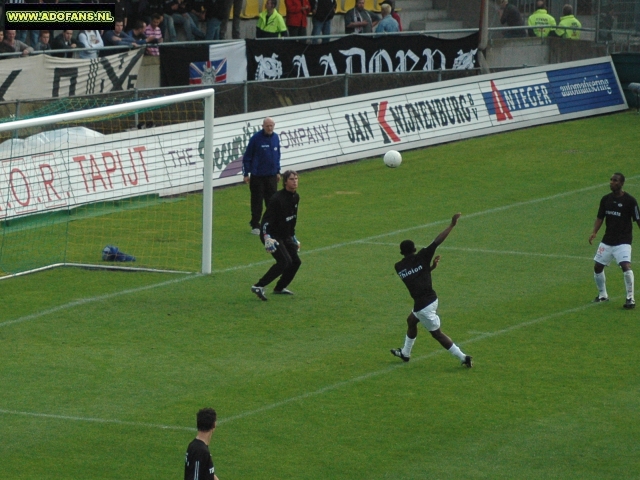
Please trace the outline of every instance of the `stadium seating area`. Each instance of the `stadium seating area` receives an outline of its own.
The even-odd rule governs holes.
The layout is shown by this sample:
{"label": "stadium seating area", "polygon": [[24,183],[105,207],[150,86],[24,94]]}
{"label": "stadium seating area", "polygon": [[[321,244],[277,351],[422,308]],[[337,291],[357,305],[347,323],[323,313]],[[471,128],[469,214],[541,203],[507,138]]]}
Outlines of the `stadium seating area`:
{"label": "stadium seating area", "polygon": [[[432,0],[397,0],[396,5],[396,11],[400,14],[403,25],[404,31],[428,29],[433,30],[456,29],[464,28],[463,22],[450,20],[446,11],[434,9]],[[240,13],[242,38],[255,38],[255,22],[260,12],[264,9],[265,0],[244,0],[241,15]],[[344,14],[355,6],[355,0],[337,0],[337,11],[332,23],[332,34],[344,34]],[[365,0],[365,9],[379,13],[382,0]],[[277,9],[282,16],[286,16],[286,9],[285,0],[278,0]],[[311,32],[311,20],[308,29],[309,35]],[[232,12],[229,19],[234,18]],[[229,39],[230,32],[226,35]]]}

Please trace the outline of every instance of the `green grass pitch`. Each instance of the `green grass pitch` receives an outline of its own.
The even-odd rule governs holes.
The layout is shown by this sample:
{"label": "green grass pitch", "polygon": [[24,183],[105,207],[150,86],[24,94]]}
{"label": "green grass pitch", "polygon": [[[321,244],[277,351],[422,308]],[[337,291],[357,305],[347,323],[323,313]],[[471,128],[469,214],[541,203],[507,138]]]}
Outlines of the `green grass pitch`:
{"label": "green grass pitch", "polygon": [[[248,289],[272,263],[255,236],[248,234],[249,194],[245,185],[215,191],[214,272],[211,276],[127,273],[61,269],[0,281],[0,477],[4,479],[181,479],[186,446],[195,434],[195,412],[203,406],[214,406],[220,416],[211,447],[219,479],[640,479],[640,376],[637,365],[640,310],[623,311],[624,283],[618,267],[606,269],[611,303],[590,304],[596,293],[592,273],[594,246],[587,244],[600,197],[608,192],[609,175],[619,170],[627,176],[626,190],[640,199],[640,115],[625,113],[552,125],[406,152],[400,169],[387,169],[380,158],[300,174],[299,235],[303,265],[291,287],[296,296],[260,302]],[[426,247],[458,210],[463,213],[458,225],[437,252],[443,257],[434,275],[443,329],[476,363],[471,371],[464,368],[421,328],[408,365],[391,356],[388,349],[402,346],[411,300],[394,271],[400,241],[409,238]]]}

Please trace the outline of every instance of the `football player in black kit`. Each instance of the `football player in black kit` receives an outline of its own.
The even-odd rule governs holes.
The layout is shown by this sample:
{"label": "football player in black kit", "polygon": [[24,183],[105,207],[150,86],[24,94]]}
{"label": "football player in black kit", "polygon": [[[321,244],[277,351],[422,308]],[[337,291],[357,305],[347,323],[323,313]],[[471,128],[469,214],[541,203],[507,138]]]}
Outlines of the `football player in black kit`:
{"label": "football player in black kit", "polygon": [[203,408],[197,414],[197,426],[198,432],[196,438],[189,444],[185,458],[185,467],[184,480],[219,480],[215,474],[213,462],[208,446],[210,442],[212,434],[216,427],[217,414],[213,408]]}
{"label": "football player in black kit", "polygon": [[298,206],[300,198],[297,192],[298,184],[298,175],[295,171],[289,170],[281,174],[284,188],[273,195],[269,201],[261,223],[261,231],[260,238],[267,252],[272,254],[276,262],[256,284],[251,287],[251,291],[261,300],[266,301],[265,287],[275,279],[280,277],[273,291],[274,294],[293,295],[291,291],[286,288],[294,278],[301,264],[298,254],[300,244],[295,235]]}
{"label": "football player in black kit", "polygon": [[[436,293],[432,287],[431,271],[437,267],[440,257],[434,255],[436,248],[445,240],[456,225],[462,213],[456,213],[452,218],[450,225],[437,236],[429,246],[417,252],[413,240],[404,240],[400,245],[400,252],[405,258],[395,265],[395,270],[404,283],[414,301],[414,309],[407,319],[408,327],[404,347],[391,350],[391,354],[400,358],[405,362],[409,362],[412,348],[418,333],[417,324],[421,323],[439,343],[453,355],[459,358],[462,365],[469,368],[473,366],[472,357],[463,353],[457,345],[445,334],[440,329],[440,319],[437,314],[438,300]],[[433,258],[433,264],[429,264]]]}
{"label": "football player in black kit", "polygon": [[626,303],[622,306],[626,309],[635,309],[634,288],[634,275],[631,269],[631,249],[633,226],[634,220],[640,228],[640,213],[636,199],[623,190],[625,179],[624,175],[620,173],[614,173],[610,179],[610,185],[611,193],[602,197],[592,233],[589,238],[590,245],[606,218],[606,227],[604,235],[594,258],[594,279],[599,292],[594,302],[603,302],[608,300],[604,267],[609,265],[614,258],[622,269],[626,292]]}

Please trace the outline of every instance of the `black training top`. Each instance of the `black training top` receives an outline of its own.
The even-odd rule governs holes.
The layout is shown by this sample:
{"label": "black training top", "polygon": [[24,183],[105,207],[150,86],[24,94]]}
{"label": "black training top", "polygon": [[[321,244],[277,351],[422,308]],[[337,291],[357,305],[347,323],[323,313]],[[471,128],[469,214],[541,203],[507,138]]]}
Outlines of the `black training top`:
{"label": "black training top", "polygon": [[262,226],[261,231],[263,236],[267,234],[276,239],[285,239],[294,236],[297,217],[298,206],[300,198],[298,194],[294,192],[289,192],[285,188],[275,193],[268,202],[267,207],[262,219]]}
{"label": "black training top", "polygon": [[640,214],[637,201],[634,197],[625,192],[621,197],[615,197],[613,193],[604,196],[601,200],[597,216],[600,219],[606,219],[606,228],[602,243],[611,246],[615,246],[623,244],[632,244],[633,222],[640,220]]}
{"label": "black training top", "polygon": [[435,301],[438,297],[432,287],[432,283],[430,263],[435,253],[437,245],[434,241],[427,247],[422,249],[416,254],[408,256],[399,262],[395,264],[395,270],[408,289],[411,296],[414,300],[414,311],[419,311]]}
{"label": "black training top", "polygon": [[214,467],[211,455],[207,445],[202,441],[196,438],[189,444],[185,458],[185,467],[184,480],[214,480]]}

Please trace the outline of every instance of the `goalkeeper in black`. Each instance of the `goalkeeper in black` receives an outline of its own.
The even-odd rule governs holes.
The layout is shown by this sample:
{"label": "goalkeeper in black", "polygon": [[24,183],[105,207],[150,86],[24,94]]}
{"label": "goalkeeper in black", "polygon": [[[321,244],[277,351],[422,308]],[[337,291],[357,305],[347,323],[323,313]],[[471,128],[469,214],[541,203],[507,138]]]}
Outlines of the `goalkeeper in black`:
{"label": "goalkeeper in black", "polygon": [[213,408],[203,408],[197,414],[197,426],[198,432],[196,437],[189,445],[185,457],[185,467],[184,480],[218,480],[215,471],[212,458],[208,447],[213,433],[216,427],[217,414]]}
{"label": "goalkeeper in black", "polygon": [[298,175],[295,171],[289,170],[282,174],[283,188],[271,197],[267,205],[261,224],[260,238],[267,252],[272,254],[276,262],[256,284],[251,287],[251,291],[261,300],[266,301],[265,287],[277,278],[280,277],[273,290],[273,294],[294,295],[291,291],[286,288],[294,278],[301,264],[298,254],[300,244],[295,235],[295,230],[297,219],[298,206],[300,198],[297,192],[298,184]]}
{"label": "goalkeeper in black", "polygon": [[[421,323],[440,344],[453,355],[460,359],[462,365],[469,368],[473,366],[472,357],[465,354],[460,349],[449,337],[440,330],[440,319],[437,314],[438,300],[436,293],[432,287],[431,271],[437,267],[440,257],[433,257],[438,246],[445,240],[456,225],[461,213],[456,213],[452,218],[450,225],[437,236],[429,246],[417,252],[413,240],[404,240],[400,245],[400,252],[405,258],[394,265],[396,272],[405,284],[414,300],[414,309],[407,319],[408,327],[404,347],[391,350],[391,354],[400,358],[405,362],[409,362],[412,348],[418,333],[417,324]],[[429,264],[433,258],[433,263]]]}

